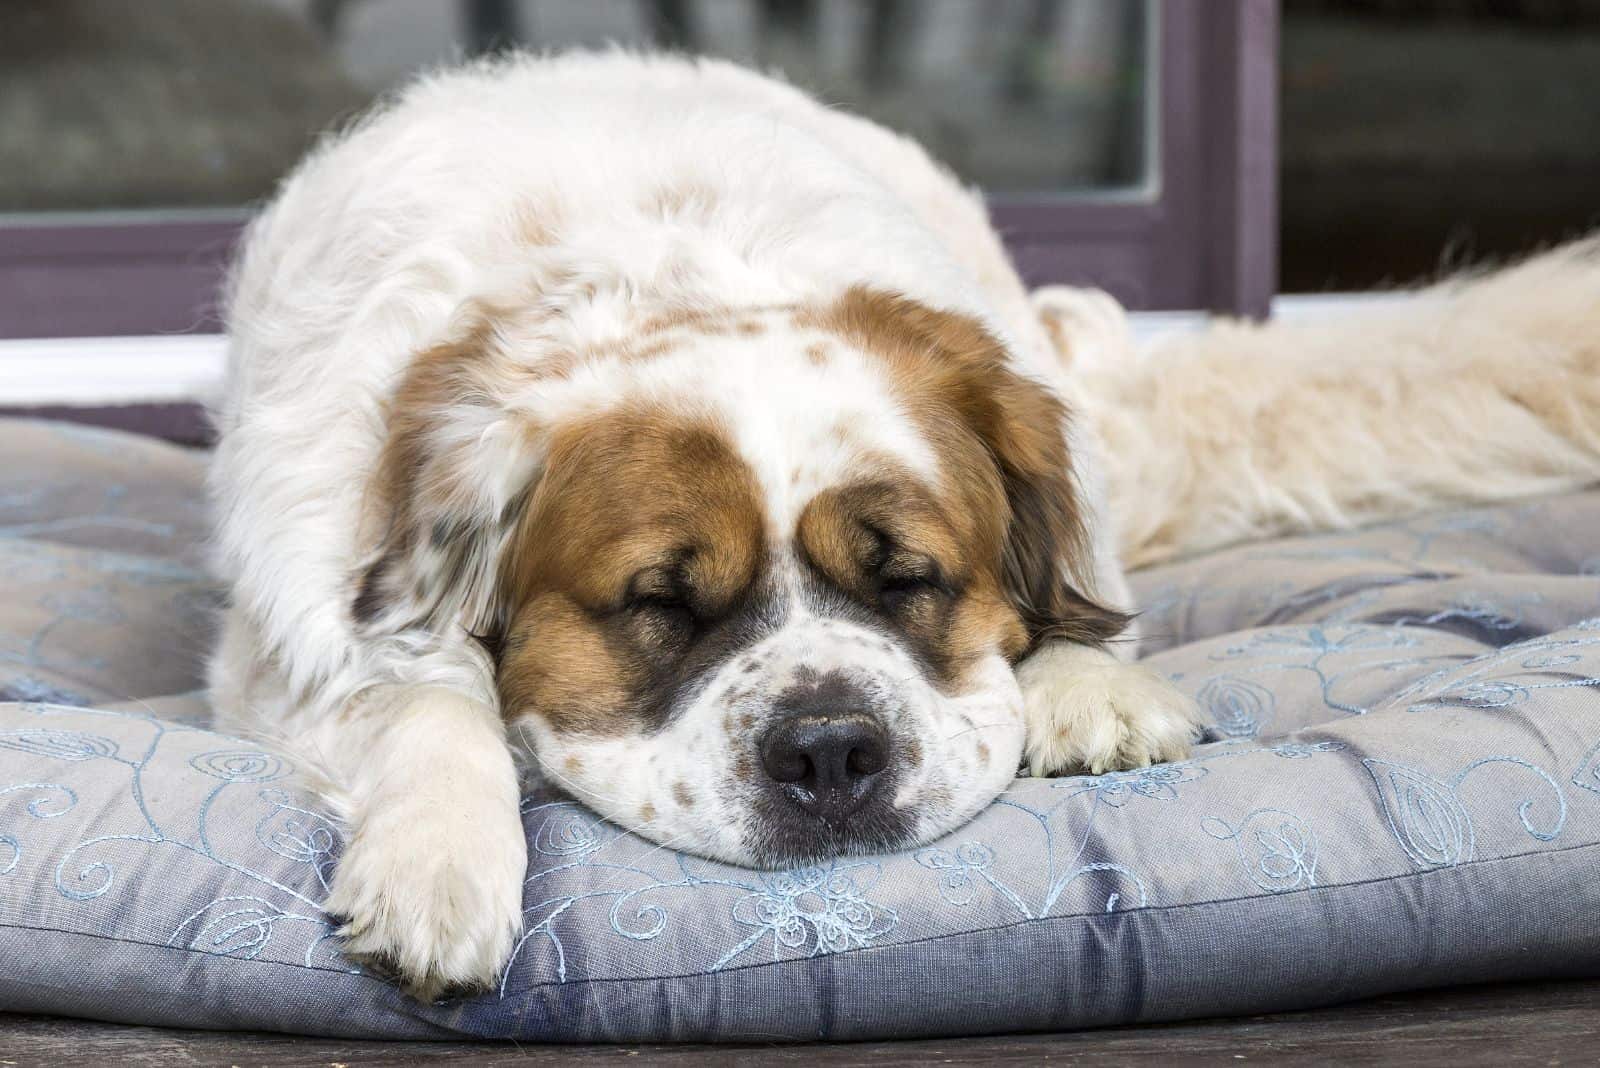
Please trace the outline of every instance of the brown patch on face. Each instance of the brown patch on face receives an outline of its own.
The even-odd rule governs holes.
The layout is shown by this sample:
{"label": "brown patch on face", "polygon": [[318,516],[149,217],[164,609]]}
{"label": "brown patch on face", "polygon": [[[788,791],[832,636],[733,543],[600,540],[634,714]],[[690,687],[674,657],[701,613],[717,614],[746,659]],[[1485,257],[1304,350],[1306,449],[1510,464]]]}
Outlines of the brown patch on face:
{"label": "brown patch on face", "polygon": [[657,408],[637,407],[608,412],[556,428],[551,437],[544,471],[502,561],[499,580],[509,599],[498,681],[507,715],[536,714],[562,732],[613,735],[649,730],[665,721],[677,692],[737,649],[736,621],[757,587],[765,554],[763,521],[755,478],[714,423]]}
{"label": "brown patch on face", "polygon": [[809,501],[797,524],[798,541],[808,561],[835,585],[864,599],[875,596],[882,572],[891,568],[895,554],[904,557],[902,570],[916,573],[918,563],[931,565],[923,570],[955,569],[946,578],[957,582],[966,575],[957,535],[935,501],[914,476],[902,468],[885,464],[878,477],[824,490]]}
{"label": "brown patch on face", "polygon": [[829,346],[822,342],[816,342],[807,346],[804,353],[809,363],[817,367],[824,367],[828,364],[830,356]]}
{"label": "brown patch on face", "polygon": [[498,679],[506,712],[527,710],[527,703],[556,728],[605,734],[608,724],[596,710],[625,708],[642,678],[626,658],[617,656],[604,630],[591,625],[590,617],[577,602],[553,590],[536,595],[516,612],[513,625],[502,654]]}
{"label": "brown patch on face", "polygon": [[[1011,370],[1005,348],[974,318],[925,306],[902,296],[858,286],[848,290],[833,304],[796,313],[796,325],[829,331],[883,360],[894,388],[940,456],[943,484],[936,489],[946,515],[971,521],[958,536],[976,566],[975,578],[991,572],[995,581],[964,622],[951,622],[971,634],[998,633],[1014,658],[1050,637],[1096,646],[1120,632],[1128,617],[1095,603],[1078,591],[1092,580],[1093,564],[1065,436],[1069,412],[1055,393]],[[1017,643],[1005,619],[1008,613],[1024,627],[1024,640]]]}
{"label": "brown patch on face", "polygon": [[672,788],[673,797],[680,807],[687,809],[694,807],[695,799],[687,784],[680,780],[675,782]]}
{"label": "brown patch on face", "polygon": [[808,503],[798,523],[798,543],[804,558],[826,581],[878,614],[905,638],[911,650],[939,683],[954,691],[964,690],[966,674],[993,651],[1015,656],[1027,642],[1020,620],[1001,592],[998,548],[1003,533],[998,512],[956,505],[905,469],[884,463],[878,476],[821,492]]}
{"label": "brown patch on face", "polygon": [[989,746],[984,741],[978,741],[976,749],[977,755],[980,761],[986,763],[990,760],[991,752]]}
{"label": "brown patch on face", "polygon": [[584,766],[582,758],[575,754],[567,756],[563,764],[564,770],[570,774],[576,775],[582,772]]}
{"label": "brown patch on face", "polygon": [[654,821],[656,817],[656,810],[653,804],[649,802],[645,802],[639,809],[639,817],[642,822],[647,824]]}

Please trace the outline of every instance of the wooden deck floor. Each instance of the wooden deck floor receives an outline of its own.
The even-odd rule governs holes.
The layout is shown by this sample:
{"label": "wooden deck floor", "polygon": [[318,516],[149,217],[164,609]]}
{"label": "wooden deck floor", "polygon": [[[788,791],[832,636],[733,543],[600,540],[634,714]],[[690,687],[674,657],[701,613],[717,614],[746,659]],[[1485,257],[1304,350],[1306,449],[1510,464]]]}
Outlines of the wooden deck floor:
{"label": "wooden deck floor", "polygon": [[389,1043],[301,1038],[270,1034],[185,1031],[0,1014],[0,1068],[66,1064],[223,1066],[298,1065],[344,1068],[470,1063],[491,1068],[562,1063],[639,1063],[677,1065],[794,1065],[1053,1064],[1064,1065],[1148,1062],[1166,1068],[1263,1062],[1274,1064],[1403,1064],[1410,1068],[1435,1066],[1592,1065],[1600,1062],[1600,981],[1464,988],[1395,996],[1310,1012],[1069,1033],[928,1041],[784,1046],[546,1046],[476,1043]]}

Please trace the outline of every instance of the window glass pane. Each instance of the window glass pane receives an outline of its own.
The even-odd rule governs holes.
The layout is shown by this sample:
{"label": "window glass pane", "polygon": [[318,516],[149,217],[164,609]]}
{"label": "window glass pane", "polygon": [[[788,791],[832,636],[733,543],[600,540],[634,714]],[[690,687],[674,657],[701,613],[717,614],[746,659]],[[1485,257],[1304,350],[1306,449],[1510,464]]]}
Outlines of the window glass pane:
{"label": "window glass pane", "polygon": [[794,81],[918,137],[969,180],[996,191],[1105,192],[1146,186],[1151,157],[1148,3],[1134,0],[138,0],[22,0],[7,5],[0,40],[0,212],[233,207],[264,197],[321,130],[359,112],[374,96],[425,66],[513,43],[544,50],[580,44],[660,45],[723,55],[785,70]]}
{"label": "window glass pane", "polygon": [[1497,262],[1600,228],[1600,0],[1288,0],[1282,12],[1282,229],[1284,290],[1293,291],[1388,287],[1470,264]]}

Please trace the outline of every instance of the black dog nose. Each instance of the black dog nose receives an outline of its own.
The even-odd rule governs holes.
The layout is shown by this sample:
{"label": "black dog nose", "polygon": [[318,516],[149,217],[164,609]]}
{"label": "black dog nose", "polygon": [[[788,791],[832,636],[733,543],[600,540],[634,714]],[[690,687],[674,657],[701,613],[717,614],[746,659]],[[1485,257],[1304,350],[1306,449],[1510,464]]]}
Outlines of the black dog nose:
{"label": "black dog nose", "polygon": [[802,714],[787,717],[768,731],[760,747],[762,763],[769,777],[803,808],[827,822],[837,822],[860,807],[888,764],[889,746],[886,730],[872,717],[857,715]]}

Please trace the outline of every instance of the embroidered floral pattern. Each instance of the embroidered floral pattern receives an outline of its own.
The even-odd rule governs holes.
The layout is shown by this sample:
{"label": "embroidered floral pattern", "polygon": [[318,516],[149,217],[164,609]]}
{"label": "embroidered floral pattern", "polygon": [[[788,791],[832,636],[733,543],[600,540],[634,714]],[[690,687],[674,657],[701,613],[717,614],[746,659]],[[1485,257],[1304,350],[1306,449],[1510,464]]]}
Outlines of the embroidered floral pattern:
{"label": "embroidered floral pattern", "polygon": [[1202,709],[1221,735],[1232,738],[1254,738],[1271,719],[1275,703],[1274,694],[1259,683],[1226,675],[1212,677],[1197,693],[1196,698]]}
{"label": "embroidered floral pattern", "polygon": [[1134,798],[1144,798],[1156,801],[1174,801],[1178,798],[1177,786],[1194,780],[1206,774],[1206,769],[1193,763],[1171,763],[1128,771],[1106,773],[1096,777],[1058,780],[1052,784],[1055,788],[1067,789],[1070,796],[1092,793],[1099,802],[1119,808]]}
{"label": "embroidered floral pattern", "polygon": [[[1212,731],[1188,760],[1144,769],[1014,783],[988,810],[946,838],[896,856],[846,858],[780,872],[745,871],[650,844],[571,802],[541,793],[523,803],[529,846],[522,937],[497,992],[447,1009],[467,1026],[492,1033],[560,1011],[578,1019],[606,980],[716,976],[766,964],[829,969],[897,947],[919,966],[949,965],[949,950],[916,947],[1024,926],[1065,946],[1115,946],[1149,911],[1204,904],[1220,917],[1387,878],[1443,878],[1451,867],[1600,845],[1600,543],[1568,546],[1600,526],[1600,493],[1235,549],[1136,576],[1152,661],[1198,700]],[[168,558],[94,547],[113,534],[156,546],[196,526],[191,516],[153,517],[115,489],[94,496],[93,516],[39,515],[45,494],[0,471],[0,577],[29,592],[27,625],[0,635],[0,691],[24,702],[0,705],[0,923],[138,942],[212,979],[266,966],[342,973],[336,920],[322,910],[341,847],[341,826],[298,788],[291,763],[257,746],[143,711],[98,708],[123,652],[111,639],[143,630],[152,602],[177,619],[203,612],[215,597],[194,569]],[[1520,551],[1523,570],[1493,570]]]}
{"label": "embroidered floral pattern", "polygon": [[1202,828],[1214,838],[1235,843],[1240,864],[1246,874],[1261,888],[1274,893],[1316,885],[1317,839],[1309,824],[1294,814],[1276,809],[1257,809],[1247,814],[1236,827],[1213,815],[1202,821]]}
{"label": "embroidered floral pattern", "polygon": [[[778,957],[779,948],[808,950],[812,954],[867,947],[894,927],[898,918],[893,910],[870,901],[866,894],[880,873],[876,865],[848,864],[761,875],[760,888],[736,900],[731,914],[737,922],[760,930],[757,942],[769,934],[773,941],[773,956]],[[724,964],[755,943],[746,941],[717,963]]]}

